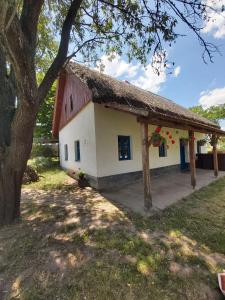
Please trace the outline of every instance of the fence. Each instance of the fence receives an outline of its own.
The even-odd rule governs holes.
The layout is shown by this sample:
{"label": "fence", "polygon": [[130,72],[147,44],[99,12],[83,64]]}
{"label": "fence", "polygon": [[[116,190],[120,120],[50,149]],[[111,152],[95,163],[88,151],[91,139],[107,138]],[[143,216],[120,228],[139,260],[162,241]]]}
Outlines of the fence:
{"label": "fence", "polygon": [[[208,153],[206,154],[197,154],[196,167],[202,169],[213,169],[213,155],[212,153]],[[225,171],[225,153],[218,153],[218,169],[222,171]]]}

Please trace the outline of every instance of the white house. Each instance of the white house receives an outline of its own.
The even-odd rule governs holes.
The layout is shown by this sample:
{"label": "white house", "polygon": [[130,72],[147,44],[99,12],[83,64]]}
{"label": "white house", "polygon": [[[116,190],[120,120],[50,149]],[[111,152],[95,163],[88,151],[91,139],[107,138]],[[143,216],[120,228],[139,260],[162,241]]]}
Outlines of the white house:
{"label": "white house", "polygon": [[[195,153],[205,150],[197,142],[203,139],[206,133],[214,134],[224,134],[217,125],[210,121],[197,115],[167,99],[124,82],[72,62],[66,66],[59,76],[53,123],[53,136],[59,136],[60,154],[60,163],[63,168],[76,171],[80,169],[84,171],[93,187],[102,189],[121,184],[129,183],[142,176],[142,171],[151,168],[151,173],[156,174],[177,170],[179,172],[189,166],[189,154],[193,156],[192,163]],[[148,143],[149,138],[156,130],[160,131],[160,135],[165,138],[160,147],[154,147]],[[150,181],[149,172],[144,173],[144,182]],[[194,175],[194,161],[191,165],[192,173],[192,185]],[[195,148],[191,151],[192,143]]]}

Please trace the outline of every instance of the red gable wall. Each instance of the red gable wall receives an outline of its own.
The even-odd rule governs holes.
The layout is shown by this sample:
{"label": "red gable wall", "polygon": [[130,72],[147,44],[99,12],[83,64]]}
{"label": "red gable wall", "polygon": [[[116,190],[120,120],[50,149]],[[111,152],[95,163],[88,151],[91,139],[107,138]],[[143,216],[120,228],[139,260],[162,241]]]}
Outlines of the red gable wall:
{"label": "red gable wall", "polygon": [[56,98],[53,121],[52,134],[54,137],[58,136],[58,132],[91,100],[92,96],[91,91],[82,83],[80,79],[73,74],[69,74],[64,72],[60,74],[58,82]]}

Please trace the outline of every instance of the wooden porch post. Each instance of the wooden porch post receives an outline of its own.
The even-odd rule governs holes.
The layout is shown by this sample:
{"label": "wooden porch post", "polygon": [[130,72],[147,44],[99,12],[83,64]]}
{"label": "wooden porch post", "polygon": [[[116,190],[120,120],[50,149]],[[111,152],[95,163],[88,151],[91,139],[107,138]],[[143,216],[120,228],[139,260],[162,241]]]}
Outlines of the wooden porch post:
{"label": "wooden porch post", "polygon": [[195,159],[194,142],[194,131],[190,130],[189,131],[189,155],[190,163],[191,179],[191,184],[194,189],[196,185],[196,176]]}
{"label": "wooden porch post", "polygon": [[149,152],[148,133],[148,123],[140,123],[141,127],[142,151],[142,156],[143,174],[144,194],[144,206],[146,210],[149,210],[152,206],[152,199],[151,192],[150,179],[149,160]]}
{"label": "wooden porch post", "polygon": [[214,174],[216,178],[218,175],[218,161],[217,146],[217,139],[214,133],[212,139],[214,141],[213,144],[213,160]]}

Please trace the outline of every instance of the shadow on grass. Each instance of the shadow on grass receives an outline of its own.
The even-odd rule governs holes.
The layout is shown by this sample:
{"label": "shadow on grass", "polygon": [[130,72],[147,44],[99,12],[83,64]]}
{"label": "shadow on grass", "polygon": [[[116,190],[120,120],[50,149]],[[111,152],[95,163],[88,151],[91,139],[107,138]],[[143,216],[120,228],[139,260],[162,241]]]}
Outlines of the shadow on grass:
{"label": "shadow on grass", "polygon": [[225,259],[223,255],[225,251],[224,187],[225,179],[221,179],[216,182],[194,194],[160,214],[148,218],[144,218],[134,214],[128,214],[117,208],[94,191],[90,189],[79,190],[76,186],[63,191],[55,190],[47,191],[25,190],[22,204],[23,222],[0,229],[0,299],[7,299],[148,299],[220,299],[215,274],[225,267]]}
{"label": "shadow on grass", "polygon": [[195,192],[178,203],[172,206],[160,213],[155,215],[150,218],[143,218],[137,215],[131,214],[129,216],[132,221],[138,229],[148,229],[152,231],[157,230],[162,231],[168,234],[172,231],[177,232],[197,241],[202,247],[206,247],[215,252],[219,252],[225,254],[225,213],[224,215],[225,207],[225,178],[222,178]]}

